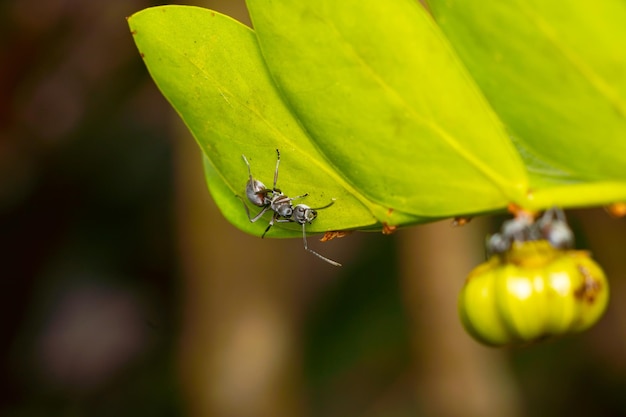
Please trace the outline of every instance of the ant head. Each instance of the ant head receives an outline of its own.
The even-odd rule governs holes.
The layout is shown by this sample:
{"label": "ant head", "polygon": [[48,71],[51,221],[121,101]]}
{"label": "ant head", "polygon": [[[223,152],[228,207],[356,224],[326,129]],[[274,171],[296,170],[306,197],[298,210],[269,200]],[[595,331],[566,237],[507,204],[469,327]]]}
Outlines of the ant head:
{"label": "ant head", "polygon": [[300,224],[311,223],[317,216],[317,211],[304,204],[299,204],[294,207],[293,217],[296,222]]}

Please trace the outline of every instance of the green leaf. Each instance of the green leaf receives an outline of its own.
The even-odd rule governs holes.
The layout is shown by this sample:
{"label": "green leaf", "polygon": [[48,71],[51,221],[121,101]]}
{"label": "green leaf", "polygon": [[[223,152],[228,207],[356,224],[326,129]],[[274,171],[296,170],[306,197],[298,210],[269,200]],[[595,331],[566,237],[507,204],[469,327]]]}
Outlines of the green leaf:
{"label": "green leaf", "polygon": [[[277,147],[282,154],[278,186],[288,195],[311,194],[301,201],[313,207],[326,205],[334,198],[336,204],[324,210],[307,230],[318,232],[343,229],[372,227],[378,223],[374,213],[384,216],[386,209],[368,201],[335,171],[318,151],[279,95],[266,70],[253,31],[230,18],[205,9],[181,6],[166,6],[143,10],[128,19],[132,33],[146,65],[157,85],[188,126],[204,153],[207,182],[214,199],[227,219],[242,230],[260,236],[271,216],[254,224],[250,223],[236,194],[244,197],[248,172],[241,155],[245,154],[252,166],[252,175],[272,187]],[[301,236],[301,230],[297,224],[279,224],[269,233],[268,237]],[[261,209],[250,205],[253,215]]]}
{"label": "green leaf", "polygon": [[500,123],[430,17],[418,3],[412,0],[369,1],[355,0],[324,0],[308,1],[248,0],[247,4],[266,64],[297,117],[335,169],[369,199],[393,209],[421,216],[446,216],[475,213],[504,208],[510,201],[523,205],[526,199],[527,183],[526,172],[519,156]]}
{"label": "green leaf", "polygon": [[626,52],[626,5],[623,1],[601,0],[594,2],[558,2],[538,0],[521,0],[484,3],[458,0],[430,0],[430,5],[437,21],[452,43],[493,107],[507,126],[529,171],[532,194],[529,204],[544,207],[551,205],[572,206],[603,204],[626,199]]}
{"label": "green leaf", "polygon": [[[276,163],[275,148],[283,151],[278,186],[289,196],[310,193],[302,202],[314,207],[336,200],[307,230],[314,232],[412,224],[449,216],[470,215],[503,209],[511,202],[527,208],[599,204],[626,199],[624,125],[626,80],[623,54],[615,53],[620,43],[600,31],[587,38],[574,28],[592,29],[608,18],[609,29],[624,36],[619,24],[625,7],[607,2],[587,17],[576,4],[561,17],[553,5],[513,2],[513,13],[498,3],[477,10],[468,2],[433,3],[436,14],[490,100],[491,106],[429,15],[413,0],[365,1],[302,1],[248,0],[255,31],[221,14],[197,7],[169,6],[147,9],[128,18],[135,40],[154,81],[188,126],[204,153],[205,173],[211,193],[225,216],[240,229],[260,236],[272,213],[251,225],[236,194],[243,196],[249,173],[240,155],[248,156],[254,177],[271,187]],[[268,236],[300,236],[299,225],[280,223]],[[498,110],[506,128],[491,108]]]}

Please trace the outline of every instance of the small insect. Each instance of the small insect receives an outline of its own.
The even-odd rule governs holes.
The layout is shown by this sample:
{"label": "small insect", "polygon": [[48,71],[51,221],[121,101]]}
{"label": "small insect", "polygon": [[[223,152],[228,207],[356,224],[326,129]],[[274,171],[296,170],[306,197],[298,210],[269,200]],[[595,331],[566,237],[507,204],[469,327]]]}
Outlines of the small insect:
{"label": "small insect", "polygon": [[272,189],[268,189],[261,181],[257,180],[252,176],[251,167],[245,155],[241,155],[248,168],[249,177],[246,187],[246,196],[251,203],[262,208],[259,213],[252,217],[248,208],[241,196],[237,196],[242,202],[246,211],[249,221],[253,223],[259,220],[267,211],[272,211],[273,215],[267,227],[261,237],[263,238],[275,223],[281,223],[294,222],[302,225],[304,249],[330,264],[336,266],[341,266],[341,264],[323,256],[315,251],[309,248],[306,237],[306,224],[310,224],[317,216],[317,210],[325,209],[334,204],[334,200],[327,205],[322,207],[312,208],[304,204],[300,204],[293,206],[292,201],[306,197],[308,193],[295,197],[287,197],[281,190],[277,188],[278,175],[280,160],[280,152],[276,148],[277,158]]}
{"label": "small insect", "polygon": [[[281,222],[289,221],[293,213],[293,206],[291,201],[305,197],[309,194],[306,194],[291,198],[283,194],[281,190],[277,188],[278,174],[280,159],[280,153],[277,148],[277,160],[274,177],[273,188],[269,189],[260,181],[255,179],[252,175],[250,165],[245,155],[241,155],[248,168],[249,178],[246,187],[246,195],[249,201],[262,209],[257,215],[251,217],[248,207],[244,202],[244,207],[250,221],[255,222],[263,216],[266,212],[270,210],[274,212],[269,224],[262,235],[262,239],[275,222]],[[238,195],[237,197],[244,201]]]}
{"label": "small insect", "polygon": [[574,236],[568,225],[563,211],[557,208],[548,209],[536,222],[532,214],[524,211],[519,211],[514,219],[504,222],[501,228],[500,233],[496,233],[487,237],[486,244],[488,255],[499,253],[503,253],[509,250],[514,242],[520,242],[533,241],[545,239],[556,249],[566,249],[573,246]]}

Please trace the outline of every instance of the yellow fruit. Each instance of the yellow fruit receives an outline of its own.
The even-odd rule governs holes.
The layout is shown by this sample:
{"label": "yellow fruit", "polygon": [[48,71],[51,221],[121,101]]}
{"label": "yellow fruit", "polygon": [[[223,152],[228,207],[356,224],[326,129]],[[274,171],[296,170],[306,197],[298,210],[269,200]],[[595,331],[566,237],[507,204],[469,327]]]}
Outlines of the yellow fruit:
{"label": "yellow fruit", "polygon": [[516,242],[507,252],[493,256],[470,273],[459,297],[459,313],[465,329],[476,339],[485,344],[494,346],[523,344],[549,337],[585,330],[599,320],[608,303],[609,291],[607,280],[602,270],[585,251],[554,249],[546,239],[536,241]]}

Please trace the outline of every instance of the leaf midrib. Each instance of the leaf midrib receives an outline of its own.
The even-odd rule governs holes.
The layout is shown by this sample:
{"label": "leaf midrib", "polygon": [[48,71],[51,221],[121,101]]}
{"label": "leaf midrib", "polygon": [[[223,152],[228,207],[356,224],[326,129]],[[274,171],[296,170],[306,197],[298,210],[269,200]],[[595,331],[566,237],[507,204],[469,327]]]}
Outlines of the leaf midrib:
{"label": "leaf midrib", "polygon": [[[367,62],[341,32],[333,22],[318,15],[336,35],[344,49],[354,57],[356,62],[366,71],[370,74],[377,84],[379,84],[385,92],[401,103],[408,111],[414,121],[427,127],[439,137],[455,152],[481,173],[505,195],[510,197],[511,191],[511,183],[474,155],[466,150],[460,142],[454,138],[452,134],[439,124],[434,121],[423,118],[398,91],[387,83]],[[416,7],[422,7],[417,4]]]}

